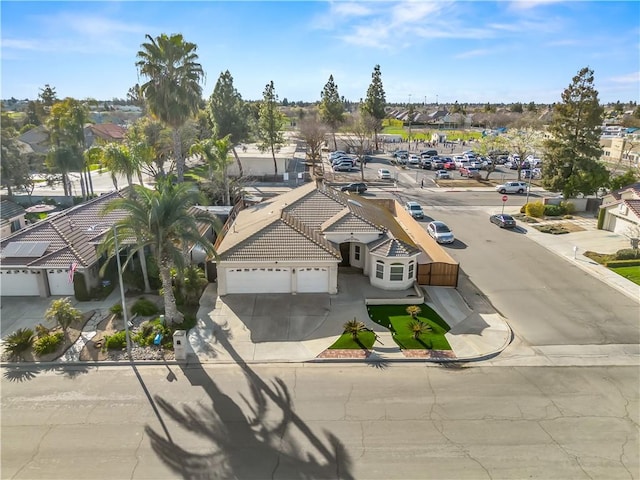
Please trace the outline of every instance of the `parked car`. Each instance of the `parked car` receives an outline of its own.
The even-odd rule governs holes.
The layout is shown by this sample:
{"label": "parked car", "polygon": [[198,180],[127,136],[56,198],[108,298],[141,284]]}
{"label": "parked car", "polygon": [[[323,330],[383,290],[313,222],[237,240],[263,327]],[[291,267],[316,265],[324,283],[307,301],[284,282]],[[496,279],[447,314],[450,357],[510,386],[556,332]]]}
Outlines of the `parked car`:
{"label": "parked car", "polygon": [[332,160],[335,158],[340,157],[338,156],[346,155],[346,152],[342,151],[334,151],[329,154],[329,159]]}
{"label": "parked car", "polygon": [[507,182],[503,184],[495,186],[496,191],[502,194],[509,193],[518,193],[520,194],[526,192],[528,188],[527,182],[521,182],[515,181],[513,182]]}
{"label": "parked car", "polygon": [[513,228],[516,226],[516,222],[514,218],[510,215],[506,214],[495,214],[490,216],[490,222],[495,224],[502,228]]}
{"label": "parked car", "polygon": [[429,170],[431,169],[431,161],[429,157],[423,157],[420,164],[421,168]]}
{"label": "parked car", "polygon": [[353,163],[349,161],[345,161],[337,164],[333,166],[333,170],[334,172],[343,171],[350,171],[354,168],[354,164]]}
{"label": "parked car", "polygon": [[392,175],[390,171],[387,169],[382,168],[378,170],[377,175],[379,179],[392,179]]}
{"label": "parked car", "polygon": [[331,160],[332,165],[346,161],[350,161],[354,163],[355,163],[355,160],[351,157],[344,154],[345,155],[338,156]]}
{"label": "parked car", "polygon": [[393,157],[395,158],[399,158],[403,156],[408,156],[408,153],[410,153],[406,150],[397,150],[393,153]]}
{"label": "parked car", "polygon": [[344,192],[348,192],[363,193],[367,191],[367,187],[365,183],[351,183],[347,185],[341,187],[341,191]]}
{"label": "parked car", "polygon": [[456,168],[455,162],[453,160],[449,160],[444,162],[444,169],[449,170],[455,170]]}
{"label": "parked car", "polygon": [[412,165],[419,165],[420,163],[420,159],[417,155],[411,154],[413,155],[409,155],[408,159],[408,163]]}
{"label": "parked car", "polygon": [[462,177],[471,178],[479,178],[481,177],[480,170],[476,168],[471,168],[463,167],[459,169],[459,172]]}
{"label": "parked car", "polygon": [[443,222],[439,221],[432,221],[427,226],[427,231],[430,236],[435,239],[437,243],[453,243],[455,239],[453,234],[449,227]]}
{"label": "parked car", "polygon": [[420,154],[421,157],[430,157],[437,156],[438,154],[437,150],[424,150],[426,151],[422,151]]}
{"label": "parked car", "polygon": [[437,157],[431,157],[431,168],[435,170],[442,169],[444,168],[444,162],[442,158],[435,156]]}
{"label": "parked car", "polygon": [[424,217],[424,213],[422,207],[416,202],[410,201],[405,204],[405,209],[413,216],[411,217],[421,219]]}
{"label": "parked car", "polygon": [[450,175],[449,171],[445,170],[438,170],[437,172],[436,170],[435,178],[438,179],[451,179],[451,175]]}

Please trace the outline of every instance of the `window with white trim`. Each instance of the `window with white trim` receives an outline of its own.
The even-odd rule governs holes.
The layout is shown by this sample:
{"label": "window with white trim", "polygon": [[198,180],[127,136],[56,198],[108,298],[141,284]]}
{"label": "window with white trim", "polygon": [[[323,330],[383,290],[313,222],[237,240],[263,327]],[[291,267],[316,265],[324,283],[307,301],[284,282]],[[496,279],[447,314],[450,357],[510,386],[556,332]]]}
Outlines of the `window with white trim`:
{"label": "window with white trim", "polygon": [[390,271],[390,280],[393,281],[400,281],[404,280],[404,265],[400,263],[393,263],[395,264],[391,264]]}
{"label": "window with white trim", "polygon": [[414,277],[414,263],[413,261],[409,263],[408,268],[408,279],[413,279]]}
{"label": "window with white trim", "polygon": [[361,254],[361,249],[360,245],[355,245],[354,248],[354,259],[359,262]]}
{"label": "window with white trim", "polygon": [[377,261],[376,264],[376,278],[383,279],[384,277],[384,263],[381,261]]}

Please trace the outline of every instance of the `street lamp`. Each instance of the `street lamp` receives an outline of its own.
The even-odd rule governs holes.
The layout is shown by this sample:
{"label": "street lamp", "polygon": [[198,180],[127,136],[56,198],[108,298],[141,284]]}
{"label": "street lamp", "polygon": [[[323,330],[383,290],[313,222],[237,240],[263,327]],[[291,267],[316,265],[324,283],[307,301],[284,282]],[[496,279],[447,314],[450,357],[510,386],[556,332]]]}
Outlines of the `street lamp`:
{"label": "street lamp", "polygon": [[128,322],[124,288],[122,275],[122,271],[117,233],[117,226],[114,224],[112,228],[113,230],[115,252],[117,263],[118,277],[120,289],[123,320],[125,329],[125,333],[127,352],[129,358],[131,361],[131,344],[129,330],[129,326]]}
{"label": "street lamp", "polygon": [[407,150],[410,151],[411,144],[412,128],[412,119],[411,98],[411,94],[409,94],[408,114],[409,120],[409,145]]}

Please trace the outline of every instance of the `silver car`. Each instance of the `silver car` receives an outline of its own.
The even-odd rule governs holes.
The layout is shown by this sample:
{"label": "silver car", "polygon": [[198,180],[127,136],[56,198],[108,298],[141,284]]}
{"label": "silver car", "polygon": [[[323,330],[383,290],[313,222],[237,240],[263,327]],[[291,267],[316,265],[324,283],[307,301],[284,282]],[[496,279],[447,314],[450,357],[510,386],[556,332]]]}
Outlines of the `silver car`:
{"label": "silver car", "polygon": [[452,232],[448,226],[444,222],[438,221],[432,221],[427,226],[427,231],[429,235],[439,243],[449,244],[454,242],[455,238]]}

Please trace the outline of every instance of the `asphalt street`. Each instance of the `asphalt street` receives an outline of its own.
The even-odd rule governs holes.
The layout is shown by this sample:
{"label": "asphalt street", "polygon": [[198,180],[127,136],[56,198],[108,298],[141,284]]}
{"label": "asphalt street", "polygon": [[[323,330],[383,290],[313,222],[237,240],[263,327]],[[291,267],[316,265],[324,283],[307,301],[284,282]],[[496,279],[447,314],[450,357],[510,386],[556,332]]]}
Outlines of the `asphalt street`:
{"label": "asphalt street", "polygon": [[2,478],[23,479],[249,479],[426,479],[511,479],[515,478],[610,479],[639,477],[638,404],[639,379],[637,367],[538,367],[428,366],[413,364],[277,365],[201,366],[110,367],[49,370],[2,370]]}

